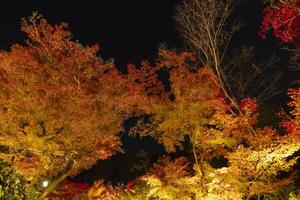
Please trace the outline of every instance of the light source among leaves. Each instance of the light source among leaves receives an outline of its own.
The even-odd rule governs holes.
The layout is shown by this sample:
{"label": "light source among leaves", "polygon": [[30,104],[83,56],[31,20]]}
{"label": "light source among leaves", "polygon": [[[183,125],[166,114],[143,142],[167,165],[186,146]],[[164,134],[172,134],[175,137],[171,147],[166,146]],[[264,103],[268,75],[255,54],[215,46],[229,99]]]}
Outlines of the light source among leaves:
{"label": "light source among leaves", "polygon": [[47,186],[48,188],[49,182],[48,180],[44,180],[42,183],[42,187],[46,188]]}

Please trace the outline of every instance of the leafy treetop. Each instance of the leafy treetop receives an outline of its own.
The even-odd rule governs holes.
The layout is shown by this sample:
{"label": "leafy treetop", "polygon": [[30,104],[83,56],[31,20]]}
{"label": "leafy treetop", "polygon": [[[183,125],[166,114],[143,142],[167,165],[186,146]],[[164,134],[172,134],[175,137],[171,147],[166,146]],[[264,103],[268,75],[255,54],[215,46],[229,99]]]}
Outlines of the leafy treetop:
{"label": "leafy treetop", "polygon": [[117,135],[122,127],[123,120],[127,118],[130,112],[137,112],[134,92],[128,88],[128,79],[119,73],[112,61],[105,62],[97,56],[99,45],[85,47],[71,39],[71,33],[66,30],[67,24],[53,26],[40,16],[35,13],[32,17],[23,20],[22,29],[29,38],[26,45],[15,44],[8,52],[0,51],[0,145],[7,151],[1,151],[0,158],[12,163],[18,172],[28,180],[35,184],[45,177],[49,179],[56,179],[76,174],[81,170],[89,168],[99,159],[105,159],[120,150],[121,144]]}

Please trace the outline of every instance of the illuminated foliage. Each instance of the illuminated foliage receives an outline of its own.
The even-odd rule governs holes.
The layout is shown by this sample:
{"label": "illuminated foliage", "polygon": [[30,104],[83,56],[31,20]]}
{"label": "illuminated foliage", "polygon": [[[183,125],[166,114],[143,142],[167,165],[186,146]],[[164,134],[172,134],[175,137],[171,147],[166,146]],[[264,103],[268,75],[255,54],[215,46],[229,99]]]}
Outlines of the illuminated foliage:
{"label": "illuminated foliage", "polygon": [[280,1],[274,5],[267,7],[264,11],[264,15],[259,34],[264,39],[266,34],[270,29],[273,29],[273,35],[278,38],[286,42],[295,42],[299,38],[300,32],[300,10],[299,12],[300,6],[300,0],[283,0],[285,1]]}
{"label": "illuminated foliage", "polygon": [[293,115],[293,120],[295,124],[295,128],[297,128],[293,131],[296,132],[294,133],[299,132],[300,122],[300,88],[296,89],[291,89],[289,90],[289,94],[292,99],[292,100],[288,105],[294,108],[293,109],[291,112],[292,117]]}
{"label": "illuminated foliage", "polygon": [[192,194],[189,192],[190,186],[188,182],[191,175],[191,171],[189,168],[189,164],[185,158],[183,157],[178,158],[173,161],[168,157],[164,157],[158,161],[158,163],[154,165],[153,169],[146,175],[142,178],[150,188],[149,189],[147,196],[150,200],[151,198],[158,199],[162,199],[166,200],[177,199],[183,200],[184,199],[190,199]]}
{"label": "illuminated foliage", "polygon": [[[269,127],[256,128],[259,106],[256,99],[246,98],[238,102],[230,97],[220,78],[221,71],[215,71],[221,66],[195,66],[196,58],[191,52],[180,52],[163,48],[159,49],[157,60],[152,66],[149,61],[142,61],[140,66],[128,65],[128,74],[120,74],[112,61],[105,62],[97,56],[99,49],[98,45],[85,47],[72,39],[66,24],[52,26],[35,13],[31,18],[23,20],[22,29],[29,37],[26,45],[15,44],[10,51],[0,51],[0,158],[10,163],[17,173],[23,176],[30,184],[21,183],[42,193],[39,198],[59,199],[124,200],[130,199],[141,200],[148,199],[169,200],[178,199],[182,200],[245,199],[266,197],[271,194],[276,195],[287,188],[293,188],[284,194],[284,198],[297,198],[297,193],[293,187],[298,169],[293,169],[299,159],[300,143],[300,89],[288,90],[292,100],[288,105],[293,109],[280,124],[286,133],[281,134],[276,130]],[[151,137],[164,146],[167,153],[174,153],[180,150],[188,151],[189,158],[182,157],[174,158],[164,156],[155,163],[150,171],[142,176],[123,184],[116,185],[108,184],[102,180],[97,181],[90,187],[86,184],[75,183],[65,180],[69,176],[73,176],[95,164],[99,159],[105,159],[122,150],[118,135],[125,120],[132,116],[137,119],[136,125],[129,130],[131,134]],[[11,179],[15,181],[15,185],[6,182],[1,185],[0,196],[8,195],[10,188],[19,194],[19,176],[14,177],[13,169],[6,170],[6,165],[1,172],[0,180]],[[279,7],[277,12],[285,12],[277,19],[290,18],[294,13],[292,7],[284,8]],[[298,32],[282,32],[281,25],[277,25],[278,38],[288,33],[288,40],[292,40]],[[222,158],[226,160],[225,166],[213,166],[212,161],[217,158]],[[41,187],[42,180],[50,181],[47,189]],[[165,79],[161,80],[160,73],[165,73]],[[288,175],[280,178],[282,172]],[[188,146],[185,150],[184,142]],[[3,190],[5,184],[9,186]]]}
{"label": "illuminated foliage", "polygon": [[[217,169],[217,170],[212,168],[208,165],[205,165],[206,171],[208,174],[204,183],[202,179],[203,177],[198,174],[193,174],[186,163],[184,158],[181,157],[173,161],[168,158],[163,161],[159,161],[159,163],[154,166],[153,171],[141,178],[149,186],[147,195],[146,195],[148,199],[170,200],[174,199],[187,200],[197,199],[198,200],[225,199],[242,199],[243,193],[240,191],[241,187],[239,182],[234,178],[235,174],[229,173],[227,168]],[[168,175],[161,177],[156,174],[160,174],[164,171]],[[169,181],[164,181],[164,177],[168,177],[172,178],[167,180]],[[168,169],[174,169],[172,171]]]}
{"label": "illuminated foliage", "polygon": [[[296,168],[299,161],[300,141],[299,134],[300,98],[299,89],[288,90],[292,101],[288,104],[292,109],[290,115],[279,125],[285,129],[284,135],[275,129],[268,127],[256,127],[259,106],[256,99],[247,98],[237,102],[228,95],[221,78],[222,71],[218,71],[220,63],[215,63],[218,59],[204,62],[215,66],[195,66],[196,57],[188,52],[180,52],[161,48],[156,61],[153,65],[146,61],[141,62],[141,66],[128,65],[128,83],[127,87],[138,106],[136,110],[136,115],[139,119],[135,127],[130,130],[131,134],[137,134],[141,136],[150,136],[163,145],[169,154],[185,149],[183,143],[188,143],[191,157],[187,159],[183,157],[173,159],[166,157],[160,158],[147,174],[136,179],[133,184],[129,184],[130,189],[126,191],[125,187],[117,187],[98,182],[89,190],[89,199],[127,199],[190,200],[194,199],[201,200],[224,199],[224,200],[263,199],[296,199],[298,194],[295,180],[300,169]],[[266,13],[260,34],[263,38],[270,26],[273,27],[275,36],[285,41],[295,41],[298,36],[298,1],[283,1],[276,7]],[[223,18],[214,17],[219,15],[207,9],[196,16],[205,22],[206,20],[222,20]],[[196,45],[200,45],[202,49],[201,53],[207,53],[206,59],[211,58],[208,51],[216,51],[217,48],[212,47],[204,48],[207,41],[200,34],[200,39]],[[213,166],[211,163],[214,158],[223,158],[228,162],[223,166]],[[167,73],[167,83],[162,83],[158,75],[162,71]],[[186,0],[184,6],[188,13],[194,13],[194,7],[190,7]],[[199,24],[203,34],[212,23]],[[204,2],[193,1],[194,5],[205,7]],[[209,18],[202,17],[201,13],[214,14]],[[194,23],[194,21],[188,21],[185,15],[180,15],[185,22]],[[209,2],[217,8],[216,1]],[[193,24],[183,24],[190,29]],[[224,13],[224,21],[228,14]],[[196,33],[199,37],[198,31],[192,31]],[[224,25],[222,21],[219,27]]]}
{"label": "illuminated foliage", "polygon": [[[144,176],[143,179],[149,187],[147,197],[156,199],[219,199],[239,199],[263,196],[267,198],[270,194],[275,195],[294,184],[297,170],[293,169],[298,159],[297,153],[300,149],[299,130],[295,124],[298,120],[299,91],[294,89],[289,92],[293,100],[289,105],[294,108],[290,120],[293,125],[292,133],[282,136],[275,130],[268,127],[260,128],[255,128],[258,115],[258,109],[257,100],[248,98],[243,100],[238,104],[242,112],[237,115],[232,113],[232,105],[227,104],[215,76],[208,67],[203,67],[197,70],[190,69],[187,61],[194,57],[181,57],[188,54],[183,54],[161,49],[156,65],[160,70],[160,66],[167,68],[169,73],[170,91],[166,92],[173,98],[162,98],[158,105],[154,104],[156,108],[146,124],[141,121],[132,131],[141,135],[149,135],[155,138],[158,142],[162,143],[169,152],[175,152],[178,148],[182,148],[183,138],[188,138],[194,158],[194,172],[180,174],[175,166],[184,171],[186,166],[182,163],[168,159],[158,161],[148,175]],[[229,160],[228,167],[215,169],[209,164],[212,158],[224,156]],[[284,178],[279,178],[281,172],[285,172],[290,175]],[[284,199],[290,194],[286,193]]]}
{"label": "illuminated foliage", "polygon": [[86,195],[88,187],[89,189],[89,184],[85,183],[78,183],[72,182],[68,180],[64,180],[51,195],[48,196],[49,199],[54,200],[58,200],[65,199],[63,200],[75,199],[77,200],[82,199],[86,199],[87,193]]}
{"label": "illuminated foliage", "polygon": [[130,132],[137,133],[142,136],[149,135],[155,138],[158,142],[163,144],[168,152],[175,152],[177,148],[182,148],[182,143],[186,137],[192,142],[196,149],[203,151],[201,154],[208,155],[207,160],[212,159],[212,154],[216,155],[219,154],[223,155],[224,151],[221,149],[234,147],[243,140],[248,140],[252,137],[248,129],[249,124],[255,124],[257,117],[257,105],[255,99],[247,99],[241,102],[241,105],[243,114],[239,116],[235,116],[232,111],[232,105],[227,104],[216,77],[213,73],[210,68],[206,66],[196,70],[190,69],[189,62],[194,60],[193,55],[187,52],[177,52],[164,49],[161,49],[156,63],[154,69],[167,69],[169,74],[170,91],[165,91],[165,94],[158,97],[154,95],[149,96],[152,107],[152,113],[147,112],[151,116],[147,124],[140,122]]}
{"label": "illuminated foliage", "polygon": [[[206,154],[203,147],[204,143],[213,148],[220,140],[224,141],[232,139],[231,136],[224,136],[230,138],[218,138],[218,136],[225,137],[220,134],[213,138],[206,138],[207,142],[197,141],[202,138],[195,138],[195,142],[199,142],[202,146],[196,147],[196,159],[200,159],[194,163],[194,170],[190,171],[184,158],[179,158],[172,161],[169,157],[158,161],[150,172],[142,178],[150,188],[148,190],[147,197],[150,198],[165,200],[172,199],[197,199],[201,200],[220,199],[233,199],[235,200],[254,197],[277,198],[282,198],[286,199],[293,196],[295,190],[290,190],[284,191],[289,187],[293,187],[298,170],[293,168],[299,159],[297,154],[300,150],[299,129],[293,129],[295,134],[280,135],[276,130],[266,127],[262,129],[255,129],[255,136],[244,136],[243,139],[248,139],[244,147],[241,142],[239,145],[233,146],[227,151],[221,151],[229,160],[228,166],[216,169],[213,168],[207,161],[216,154]],[[297,121],[298,112],[297,107],[299,102],[298,98],[299,94],[298,90],[290,90],[290,94],[293,100],[289,105],[295,107],[292,112],[294,116],[291,121]],[[256,103],[252,100],[247,99],[241,102],[241,108],[249,113],[256,112]],[[288,176],[279,178],[282,172],[288,173]],[[211,130],[207,129],[202,132],[211,132]],[[249,134],[247,131],[242,134]],[[237,120],[242,120],[238,116]]]}
{"label": "illuminated foliage", "polygon": [[141,193],[137,194],[140,196],[135,196],[135,186],[134,182],[128,182],[127,185],[113,186],[109,184],[104,184],[102,180],[98,180],[100,181],[95,182],[93,186],[89,189],[88,194],[88,199],[91,200],[97,200],[101,199],[106,200],[125,200],[129,199],[140,200],[144,199],[144,197],[141,197]]}
{"label": "illuminated foliage", "polygon": [[32,190],[28,187],[25,185],[25,181],[22,176],[21,176],[15,172],[12,166],[8,163],[1,160],[0,161],[0,199],[3,200],[15,200],[32,199],[38,196],[38,192],[34,190]]}
{"label": "illuminated foliage", "polygon": [[290,96],[291,100],[288,104],[289,106],[293,108],[290,112],[290,116],[285,113],[284,114],[284,119],[280,124],[280,126],[284,129],[286,133],[292,137],[296,137],[300,138],[300,90],[299,88],[297,89],[289,89],[288,93]]}
{"label": "illuminated foliage", "polygon": [[296,141],[292,143],[288,138],[280,138],[278,141],[271,143],[269,147],[261,145],[259,149],[253,148],[245,148],[241,147],[239,148],[229,156],[230,166],[229,168],[231,172],[235,171],[239,173],[240,184],[245,185],[248,190],[246,194],[250,196],[259,195],[266,193],[272,193],[276,192],[282,188],[283,186],[292,184],[294,180],[293,174],[289,177],[284,179],[280,179],[277,177],[279,172],[289,172],[296,163],[296,162],[299,157],[292,157],[300,148],[300,142]]}
{"label": "illuminated foliage", "polygon": [[78,43],[71,40],[71,34],[66,30],[67,24],[52,26],[35,13],[32,17],[23,20],[22,29],[28,36],[30,40],[24,45],[15,44],[10,51],[0,53],[0,145],[6,148],[6,151],[0,153],[0,158],[12,163],[16,170],[34,185],[38,187],[44,177],[50,180],[51,185],[47,190],[52,191],[54,186],[66,177],[77,173],[92,166],[98,159],[106,159],[116,152],[121,151],[119,139],[117,135],[122,127],[123,120],[127,118],[132,110],[136,112],[134,97],[127,88],[127,81],[117,70],[111,61],[103,62],[97,55],[99,46],[85,47]]}

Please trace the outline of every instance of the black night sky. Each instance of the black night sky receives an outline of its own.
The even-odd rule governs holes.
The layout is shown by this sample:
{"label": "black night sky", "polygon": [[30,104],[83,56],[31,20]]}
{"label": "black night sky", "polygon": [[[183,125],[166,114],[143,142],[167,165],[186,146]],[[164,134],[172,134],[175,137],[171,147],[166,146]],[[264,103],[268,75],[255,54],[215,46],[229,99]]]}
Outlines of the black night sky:
{"label": "black night sky", "polygon": [[[175,28],[173,17],[176,4],[180,3],[180,0],[96,0],[30,0],[11,0],[5,5],[1,4],[0,13],[0,50],[8,50],[13,43],[23,43],[25,39],[25,35],[20,30],[21,17],[30,16],[33,11],[37,11],[41,14],[52,24],[57,24],[61,22],[67,22],[75,40],[79,40],[83,45],[90,45],[96,43],[100,44],[101,49],[100,55],[105,58],[115,58],[117,64],[120,69],[124,69],[127,63],[132,63],[137,64],[143,59],[148,59],[153,60],[160,43],[166,43],[168,47],[172,48],[183,49],[184,46],[179,34]],[[257,34],[262,16],[263,6],[260,0],[243,0],[234,13],[233,17],[239,17],[245,22],[246,26],[242,29],[238,35],[233,38],[234,44],[253,45],[256,47],[256,53],[258,57],[264,57],[267,51],[271,51],[279,45],[279,41],[273,38],[264,40],[260,39]],[[161,152],[160,148],[153,144],[150,140],[146,140],[142,143],[130,139],[125,143],[126,148],[137,148],[137,145],[153,152]],[[286,72],[283,82],[287,87],[299,74],[291,73]],[[91,181],[91,176],[97,176],[97,168],[91,168],[92,174],[84,174],[83,179]],[[116,174],[108,178],[118,178]]]}
{"label": "black night sky", "polygon": [[115,58],[117,62],[123,65],[129,62],[134,62],[154,56],[159,43],[165,42],[172,47],[180,47],[181,43],[174,27],[172,17],[175,4],[180,1],[176,0],[132,1],[134,0],[124,1],[113,0],[105,1],[75,1],[41,0],[29,0],[27,1],[11,1],[6,5],[1,5],[1,13],[0,22],[2,29],[0,35],[0,45],[1,49],[9,47],[13,42],[22,42],[25,36],[20,31],[20,22],[22,17],[30,16],[33,11],[37,11],[45,17],[50,23],[55,24],[62,22],[67,22],[74,38],[84,44],[90,44],[99,43],[101,46],[101,55],[105,58]]}
{"label": "black night sky", "polygon": [[[129,62],[137,63],[142,59],[151,58],[154,56],[160,43],[166,43],[169,47],[182,48],[182,41],[177,31],[173,19],[175,5],[181,2],[178,0],[165,0],[139,1],[135,0],[121,1],[116,0],[102,1],[79,1],[37,0],[33,0],[19,1],[13,0],[5,5],[1,5],[0,20],[1,29],[0,38],[0,45],[1,49],[6,49],[10,47],[12,43],[25,41],[24,35],[20,30],[20,26],[21,18],[30,16],[33,11],[37,11],[45,17],[50,23],[55,24],[62,22],[67,22],[74,38],[84,44],[90,44],[99,43],[101,46],[101,55],[105,58],[115,58],[118,64],[124,65]],[[237,38],[238,41],[247,44],[257,43],[259,39],[257,33],[262,15],[262,11],[263,7],[259,1],[255,0],[243,0],[234,14],[234,17],[239,17],[248,25],[244,27]]]}

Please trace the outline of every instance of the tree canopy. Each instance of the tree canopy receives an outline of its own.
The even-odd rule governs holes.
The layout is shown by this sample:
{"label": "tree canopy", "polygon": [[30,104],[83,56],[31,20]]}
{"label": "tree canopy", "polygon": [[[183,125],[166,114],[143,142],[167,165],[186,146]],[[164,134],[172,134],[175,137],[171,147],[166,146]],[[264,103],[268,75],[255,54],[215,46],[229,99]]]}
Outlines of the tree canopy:
{"label": "tree canopy", "polygon": [[[36,13],[22,20],[21,28],[27,35],[28,39],[24,45],[18,44],[13,45],[10,51],[0,51],[0,199],[58,199],[153,200],[205,200],[222,199],[226,200],[261,199],[297,199],[300,195],[299,187],[296,183],[299,176],[300,128],[300,88],[292,88],[287,91],[290,99],[287,112],[283,110],[277,115],[283,120],[273,127],[267,126],[259,126],[260,105],[261,101],[252,97],[242,98],[234,94],[231,79],[226,74],[224,58],[227,54],[228,44],[237,27],[228,30],[227,21],[233,8],[233,1],[221,1],[184,0],[177,10],[176,19],[183,35],[193,52],[187,51],[171,50],[165,47],[160,47],[154,63],[144,60],[138,66],[128,64],[126,73],[120,73],[112,60],[104,61],[99,55],[99,45],[85,46],[73,40],[66,24],[52,25]],[[150,168],[147,172],[125,183],[113,184],[103,180],[97,180],[91,186],[86,183],[71,182],[70,178],[90,168],[100,160],[108,159],[114,155],[123,151],[119,133],[123,130],[125,121],[133,117],[136,122],[126,130],[130,136],[150,137],[163,146],[166,151]],[[298,1],[271,2],[277,7],[267,7],[261,27],[260,36],[264,38],[266,33],[272,26],[275,37],[294,44],[294,48],[298,51],[299,31],[298,25],[299,20]],[[215,159],[222,159],[224,164],[213,165]],[[145,171],[146,164],[141,162],[141,166],[135,166]],[[190,19],[200,19],[201,24]],[[234,62],[240,58],[228,58]],[[163,72],[165,77],[161,78]]]}

